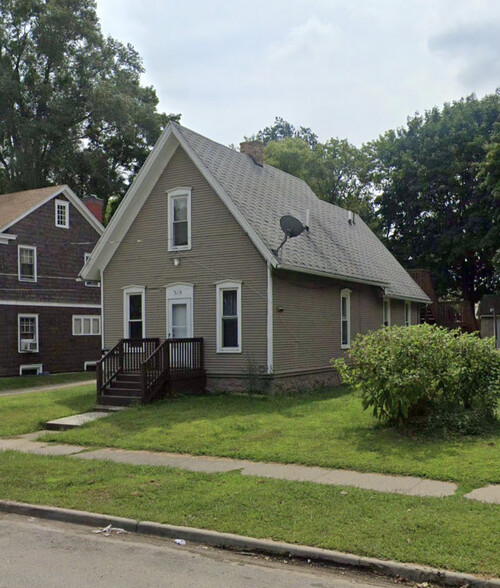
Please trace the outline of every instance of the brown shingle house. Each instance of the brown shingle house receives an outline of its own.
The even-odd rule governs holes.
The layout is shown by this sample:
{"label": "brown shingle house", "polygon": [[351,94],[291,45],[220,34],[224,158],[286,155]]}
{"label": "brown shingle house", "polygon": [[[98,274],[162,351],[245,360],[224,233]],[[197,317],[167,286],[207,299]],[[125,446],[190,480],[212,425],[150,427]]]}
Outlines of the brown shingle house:
{"label": "brown shingle house", "polygon": [[[101,238],[89,263],[82,270],[83,279],[100,280],[103,288],[103,324],[105,348],[117,347],[110,355],[103,383],[112,382],[113,373],[124,369],[118,355],[125,349],[118,344],[123,339],[156,339],[153,349],[164,340],[202,338],[208,389],[229,389],[255,387],[309,387],[337,380],[328,361],[343,354],[355,334],[376,329],[383,324],[416,324],[421,306],[431,301],[359,217],[319,199],[303,181],[261,162],[258,150],[251,155],[227,148],[177,124],[169,123]],[[285,215],[291,215],[309,227],[298,236],[290,239],[276,252],[283,238],[279,220]],[[154,361],[142,366],[151,350],[133,343],[140,356],[134,368],[138,380],[149,377]],[[172,349],[162,356],[167,369],[191,362],[191,352]]]}
{"label": "brown shingle house", "polygon": [[49,372],[82,371],[101,357],[101,312],[100,289],[98,282],[77,281],[79,272],[93,249],[104,228],[66,185],[0,195],[0,376]]}

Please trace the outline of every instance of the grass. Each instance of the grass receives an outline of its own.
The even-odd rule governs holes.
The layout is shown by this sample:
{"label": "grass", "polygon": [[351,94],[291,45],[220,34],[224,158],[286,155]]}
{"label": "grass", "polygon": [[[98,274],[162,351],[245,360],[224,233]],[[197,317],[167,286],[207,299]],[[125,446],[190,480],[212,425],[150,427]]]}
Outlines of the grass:
{"label": "grass", "polygon": [[95,374],[87,372],[79,372],[75,373],[67,373],[50,375],[30,376],[0,377],[0,392],[15,390],[53,385],[70,383],[90,380],[94,378],[95,380]]}
{"label": "grass", "polygon": [[292,463],[427,477],[433,479],[452,480],[471,488],[491,483],[500,483],[500,430],[486,437],[466,438],[445,440],[420,436],[403,435],[378,423],[369,413],[362,410],[360,399],[344,387],[329,392],[282,398],[235,396],[184,397],[154,405],[133,408],[77,429],[55,435],[47,434],[46,439],[91,446],[109,446],[130,449],[158,450],[233,457],[262,461]]}
{"label": "grass", "polygon": [[96,397],[95,384],[82,385],[72,388],[55,390],[26,394],[0,397],[0,436],[7,436],[18,435],[42,429],[45,423],[49,420],[83,412],[90,410],[95,404]]}
{"label": "grass", "polygon": [[48,457],[7,452],[0,454],[0,496],[5,499],[85,510],[145,520],[209,529],[351,552],[356,554],[416,563],[465,572],[500,575],[500,507],[468,501],[459,496],[438,499],[398,496],[354,489],[248,477],[235,473],[205,474],[155,467],[140,467],[70,458]]}

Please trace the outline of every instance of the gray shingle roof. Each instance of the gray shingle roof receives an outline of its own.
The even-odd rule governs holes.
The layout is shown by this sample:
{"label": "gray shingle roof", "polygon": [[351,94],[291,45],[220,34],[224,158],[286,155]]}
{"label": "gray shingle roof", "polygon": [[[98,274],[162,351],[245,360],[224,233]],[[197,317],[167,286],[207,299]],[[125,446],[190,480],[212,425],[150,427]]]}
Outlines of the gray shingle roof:
{"label": "gray shingle roof", "polygon": [[306,210],[310,210],[310,231],[288,241],[281,250],[279,263],[291,269],[324,273],[336,277],[342,277],[356,281],[379,283],[386,286],[386,295],[397,298],[408,298],[425,302],[430,300],[388,250],[357,214],[353,225],[348,222],[348,211],[319,199],[304,181],[268,165],[258,166],[249,155],[240,153],[202,136],[180,125],[175,125],[176,129],[233,202],[269,250],[276,249],[284,237],[279,224],[280,217],[287,214],[295,216],[305,224]]}

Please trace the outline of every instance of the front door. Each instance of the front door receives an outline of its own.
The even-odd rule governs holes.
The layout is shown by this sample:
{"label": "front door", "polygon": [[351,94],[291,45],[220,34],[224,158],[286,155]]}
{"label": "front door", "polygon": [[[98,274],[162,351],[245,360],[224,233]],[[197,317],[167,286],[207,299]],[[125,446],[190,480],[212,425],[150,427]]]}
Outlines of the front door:
{"label": "front door", "polygon": [[[167,286],[167,339],[185,339],[193,337],[193,286],[190,284],[179,283]],[[192,362],[191,352],[186,344],[178,343],[173,342],[171,346],[170,359],[170,363],[172,367],[190,367]]]}

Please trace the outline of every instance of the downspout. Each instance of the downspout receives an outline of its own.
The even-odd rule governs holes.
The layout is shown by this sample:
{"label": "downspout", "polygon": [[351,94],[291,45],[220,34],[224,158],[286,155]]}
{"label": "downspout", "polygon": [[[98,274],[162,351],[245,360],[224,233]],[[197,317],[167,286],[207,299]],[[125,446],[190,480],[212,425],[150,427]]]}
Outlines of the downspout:
{"label": "downspout", "polygon": [[270,376],[273,372],[273,293],[272,270],[269,260],[267,263],[267,372]]}

